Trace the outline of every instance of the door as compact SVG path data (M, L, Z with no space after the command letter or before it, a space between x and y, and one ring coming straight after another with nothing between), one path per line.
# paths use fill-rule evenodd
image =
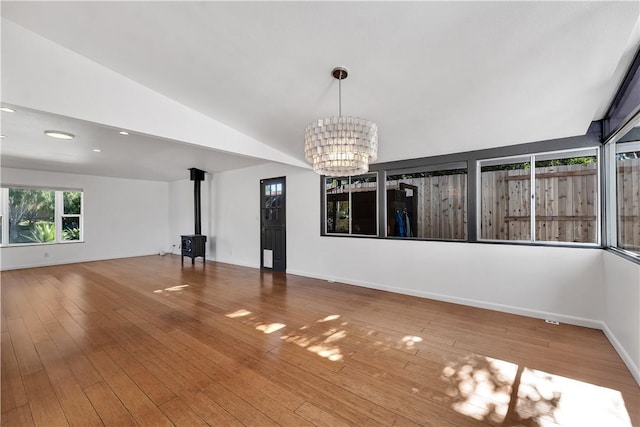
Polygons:
M261 268L266 268L282 272L286 271L286 207L285 184L285 177L266 179L260 181L260 205L261 247Z

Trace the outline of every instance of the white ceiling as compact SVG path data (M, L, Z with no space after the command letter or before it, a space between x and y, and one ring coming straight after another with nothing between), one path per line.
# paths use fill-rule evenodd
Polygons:
M120 134L121 129L48 113L26 109L19 106L10 106L16 109L15 113L2 112L2 132L7 138L2 139L2 166L16 168L106 176L165 181L181 180L189 177L189 168L194 167L207 171L223 171L257 165L265 162L258 159L226 153L197 146L131 132L126 136ZM44 130L70 130L76 137L72 140L64 140L52 138L45 135Z
M303 129L313 119L337 114L337 84L329 74L333 66L346 66L351 73L343 85L343 114L365 117L378 123L380 141L379 162L529 142L584 134L591 121L602 117L638 45L638 2L117 2L2 2L2 17L192 110L297 160L303 160ZM186 134L130 138L127 146L150 161L141 178L171 180L198 158L210 172L254 165L259 159L225 157L216 149L234 153L234 148L210 134L202 137L214 141L198 149L183 143L198 143ZM3 127L32 126L36 132L16 131L24 150L8 145L13 135L3 141L2 166L45 169L119 176L127 166L123 158L83 155L80 163L32 156L44 139L34 111L31 118L12 123L16 115L2 114ZM38 109L37 96L5 98L7 82L3 77L3 101ZM122 139L112 138L109 129L97 127L91 132L82 121L83 132L117 145ZM49 113L61 113L69 107L61 100L59 109L47 104ZM93 122L112 124L109 120L91 116ZM3 52L12 39L3 34ZM44 123L53 118L41 114Z

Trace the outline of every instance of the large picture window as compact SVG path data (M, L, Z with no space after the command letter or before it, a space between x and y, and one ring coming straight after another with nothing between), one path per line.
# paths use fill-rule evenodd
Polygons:
M480 186L478 219L481 239L490 240L552 242L564 242L594 244L599 243L599 184L598 149L592 148L479 161Z
M67 241L82 241L82 191L59 190L38 188L27 188L13 187L11 188L2 188L1 220L2 226L2 231L0 235L0 242L4 245L35 244L57 243Z
M434 166L417 170L393 171L388 174L386 179L387 215L387 236L411 238L455 240L464 240L467 236L467 171L466 162L455 164Z
M330 177L325 178L325 233L330 234L377 235L378 224L377 217L377 174L368 174L359 176L334 178Z

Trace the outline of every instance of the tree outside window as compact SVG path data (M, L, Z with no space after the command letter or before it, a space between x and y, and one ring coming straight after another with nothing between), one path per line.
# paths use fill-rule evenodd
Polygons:
M55 191L51 190L14 188L9 188L9 243L43 243L55 241Z
M3 204L0 208L0 222L2 226L0 237L0 244L10 244L57 243L67 241L82 241L82 203L83 195L82 191L72 190L58 190L38 188L2 188L0 193ZM6 215L4 221L1 219Z

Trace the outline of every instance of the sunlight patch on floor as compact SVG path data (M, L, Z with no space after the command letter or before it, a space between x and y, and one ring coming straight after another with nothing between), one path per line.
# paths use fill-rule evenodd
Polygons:
M225 316L229 318L236 318L246 316L251 314L251 312L243 309L240 309L236 311L231 313L226 314Z
M488 420L492 422L502 422L507 414L513 384L517 370L517 365L492 358L485 357L483 358L465 358L462 362L445 367L441 375L450 383L446 393L453 400L452 408L458 412L478 420Z
M329 343L340 340L347 336L347 332L343 330L332 333L324 341L325 343Z
M347 331L336 327L330 328L323 332L313 333L309 332L313 324L300 327L297 331L288 334L281 337L285 342L294 344L331 361L341 361L344 357L340 349L335 343L343 339L347 336ZM317 320L315 323L322 323L339 319L341 315L330 315L322 319ZM342 322L340 326L348 325L347 322ZM316 330L319 326L315 326Z
M420 337L416 336L404 336L401 341L402 341L403 345L408 349L412 349L416 343L420 343L424 340Z
M518 391L518 404L516 409L519 416L526 419L535 416L541 426L564 425L622 427L632 427L631 421L620 391L561 376L547 373L542 371L525 368ZM557 399L556 407L549 405Z
M625 427L631 427L631 421L620 392L615 390L521 366L501 360L479 355L465 357L458 361L450 363L443 369L441 378L448 384L446 391L451 406L455 411L475 419L495 423L515 421L542 427L559 425Z
M329 321L336 320L340 318L340 315L335 314L333 315L329 315L324 318L317 321L319 323L327 322Z
M257 326L256 329L265 333L266 334L270 334L279 330L285 327L287 325L280 323L272 323L270 324L262 324Z
M332 361L339 361L343 359L342 355L339 348L335 347L330 347L323 345L314 345L307 347L307 350L317 354L321 357L326 358Z
M154 290L153 293L162 294L160 293L169 292L176 292L181 291L190 285L186 284L184 285L178 285L171 287L170 287L163 289Z

